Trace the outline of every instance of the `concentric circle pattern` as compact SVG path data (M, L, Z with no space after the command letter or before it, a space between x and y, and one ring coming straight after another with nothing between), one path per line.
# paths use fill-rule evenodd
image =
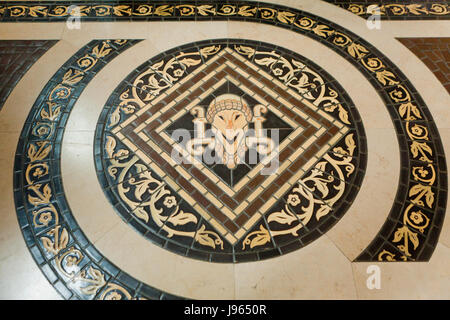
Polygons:
M447 297L450 234L446 217L448 181L444 146L449 147L448 110L448 32L442 28L449 16L448 2L400 3L393 1L301 1L278 0L276 4L261 2L184 1L82 2L0 2L0 73L4 80L0 85L0 178L2 185L0 263L0 297L10 298L15 288L28 298L46 291L39 277L39 269L63 299L284 299L326 299ZM370 288L366 272L375 265L381 270L383 283L380 290Z

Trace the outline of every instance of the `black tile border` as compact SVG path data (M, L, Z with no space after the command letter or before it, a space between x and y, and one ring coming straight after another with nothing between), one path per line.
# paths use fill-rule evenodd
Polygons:
M447 170L443 146L436 127L428 109L415 88L389 59L366 41L347 30L329 21L303 11L281 6L271 6L275 9L274 16L270 20L266 17L255 14L246 17L237 15L231 16L195 16L196 19L253 21L270 24L290 29L310 37L322 43L344 57L363 73L372 84L383 100L394 122L399 124L396 128L401 151L401 169L399 190L388 218L380 231L372 242L355 261L428 261L435 248L445 215L447 196ZM23 175L26 145L32 123L44 96L39 96L36 101L35 105L26 122L19 141L15 159L14 182L14 195L19 222L26 242L36 262L41 265L43 261L48 261L40 247L34 248L37 244L29 216L32 212L26 203L26 198L22 188L25 183ZM412 201L425 211L428 218L427 230L422 230L403 222ZM420 199L405 200L405 196L416 186L427 188L433 186L437 193L430 205ZM423 120L428 133L425 138L409 137L403 130L416 118ZM415 164L426 167L435 172L435 181L428 183L419 177L409 178ZM59 162L60 143L56 143L47 163ZM241 1L238 5L254 8L257 12L268 4ZM377 59L383 65L371 70L362 63L370 58ZM409 252L410 256L405 255L405 248L398 245L399 237L412 247L418 245ZM376 76L384 72L393 73L388 78L396 82L393 86L388 79L385 84ZM61 204L65 214L70 213L62 193L57 199L56 206ZM34 18L28 17L24 21L62 21L65 19ZM62 76L58 71L42 92L48 93L57 76ZM67 120L68 112L63 113L60 118ZM7 21L4 10L0 20ZM152 20L164 20L164 17L152 17ZM59 167L53 168L54 173L59 175ZM23 5L43 4L27 2ZM110 18L103 18L96 21L106 21ZM388 227L393 221L396 227ZM186 19L183 15L176 19ZM432 227L433 232L425 232ZM67 214L68 222L72 215ZM161 298L169 297L162 293ZM396 233L401 227L402 233ZM87 4L78 2L79 6ZM408 115L413 107L414 112ZM15 3L7 2L11 6ZM5 5L4 1L0 6Z
M377 14L381 20L393 20L397 21L402 20L450 20L450 1L424 0L359 0L355 1L337 0L322 0L324 1L333 4L365 19L376 16L369 13L376 6Z
M228 1L195 1L191 0L183 1L139 1L97 1L93 0L81 2L75 1L32 1L28 2L14 1L0 1L0 22L48 22L65 21L70 15L72 5L80 5L81 21L161 21L186 20L196 21L201 20L212 20L211 11L215 10L214 19L227 20L234 20L257 21L264 23L276 24L282 27L287 27L283 24L279 24L270 14L257 13L240 17L234 14L230 7L236 5L241 6L257 6L275 10L283 6L264 2ZM380 11L379 16L381 20L450 20L450 1L424 0L359 0L355 1L335 0L321 0L333 4L365 19L373 17L368 11L376 4ZM198 6L212 5L201 13L189 6ZM171 8L172 5L178 6L183 5L183 7ZM158 11L153 9L159 7Z
M128 298L133 299L169 299L178 298L140 282L118 269L99 252L85 236L73 217L65 197L60 173L60 145L67 120L74 104L69 98L77 99L83 90L97 73L118 54L142 40L93 40L71 57L55 74L41 92L30 112L19 139L14 168L14 196L19 224L27 246L36 263L48 280L64 299ZM60 133L51 132L43 138L33 135L32 128L38 123L54 124ZM48 103L55 103L52 108L54 117L49 114ZM88 57L90 62L84 65L76 63ZM70 92L68 96L56 96L57 92ZM104 48L98 52L94 53L94 48ZM75 70L80 72L73 77ZM47 112L44 118L43 112Z
M247 231L241 239L231 246L231 250L227 252L214 247L201 246L188 238L178 239L165 231L161 232L161 227L152 222L152 217L145 221L139 219L114 188L123 183L124 189L134 188L133 185L139 184L138 174L128 170L127 178L123 180L117 177L123 175L122 171L116 171L113 178L109 173L109 169L121 170L135 154L127 147L111 131L129 118L133 113L120 112L120 121L114 123L113 128L109 125L111 115L119 110L118 106L123 105L127 110L127 100L132 105L136 96L131 93L134 82L152 66L176 59L176 54L189 52L198 53L191 58L199 58L201 49L212 46L220 47L220 51L227 47L231 49L241 45L259 52L248 60L261 59L272 55L262 53L273 51L287 61L294 60L304 65L302 74L315 80L316 73L324 83L320 86L326 90L324 97L332 96L328 91L333 90L338 94L334 97L348 114L349 124L344 124L349 130L316 162L324 161L323 157L327 154L331 154L334 147L346 148L344 140L352 132L356 148L351 157L350 165L355 166L354 172L346 178L344 195L339 198L328 215L322 218L319 223L312 222L315 227L309 227L302 236L313 235L309 237L308 244L320 237L342 218L359 191L366 168L367 158L366 137L360 116L353 102L345 91L330 74L309 59L287 49L264 42L244 39L231 39L227 38L194 42L170 49L151 58L132 71L113 91L107 101L97 123L94 145L96 171L105 194L121 218L136 231L155 244L180 255L211 262L235 263L262 260L276 255L263 255L266 251L276 249L280 255L284 250L271 238L269 243L274 245L243 249L243 241L246 236L258 229L260 224L273 210L268 210L256 225ZM115 151L127 150L128 154L121 159L111 158L105 150L108 139L114 138L117 144ZM200 214L190 206L173 189L164 186L172 191L170 196L176 196L178 203L188 208L183 211L194 215L199 222L202 218ZM286 240L289 244L290 251L302 248L306 244L298 240L300 236L288 235ZM147 166L146 171L159 180L163 180L140 159L136 164ZM142 96L151 93L144 88L147 82L141 82L133 88L144 92ZM337 112L325 112L322 102L318 108L333 118L341 121ZM195 70L200 64L186 70L184 75L175 80L178 82ZM203 223L207 226L207 230L215 230L207 221L195 225L197 233ZM271 67L255 64L269 74L277 78L271 71ZM126 197L133 202L147 202L149 197L135 200L131 195ZM314 99L305 97L310 91L296 94L313 103ZM169 216L172 210L161 205L157 209L166 210L165 216ZM279 203L285 204L284 195L273 206ZM338 179L325 172L324 178ZM315 199L322 200L322 195L314 194ZM309 176L314 166L303 175ZM302 71L296 71L294 76L299 77ZM210 59L214 56L202 57L203 61ZM164 89L158 93L162 95L168 89ZM127 92L126 98L121 97ZM148 217L153 215L147 212ZM281 63L276 67L282 67ZM330 184L330 190L334 190Z

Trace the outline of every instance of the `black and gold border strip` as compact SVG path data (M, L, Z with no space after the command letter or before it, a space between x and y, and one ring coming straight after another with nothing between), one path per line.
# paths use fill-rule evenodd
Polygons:
M234 20L267 23L292 30L319 41L342 56L359 69L378 92L383 100L394 123L401 151L401 168L399 188L389 216L382 228L368 248L363 251L356 261L428 261L435 249L442 226L446 208L447 194L447 169L443 147L434 121L426 105L415 88L397 67L378 50L363 39L338 25L309 13L291 8L263 3L247 2L205 2L200 4L176 2L139 2L115 4L102 3L96 4L79 2L83 19L103 20L98 18L100 7L105 8L100 11L105 20L126 20L141 19L161 21L168 20ZM41 6L38 12L33 3L20 4L23 8L16 8L14 20L35 21L63 21L69 16L68 9L69 3L35 4ZM3 22L10 19L10 13L15 3L2 3L0 7ZM375 194L374 201L378 201Z
M32 108L22 131L16 152L14 168L14 196L19 224L26 243L35 261L48 280L65 299L170 299L175 297L140 282L123 272L102 256L85 236L72 215L63 190L60 169L61 145L66 123L72 109L81 93L95 75L116 56L141 40L94 40L83 47L60 68L45 86Z
M331 0L323 0L325 1L334 4L359 16L366 19L370 17L378 16L382 20L446 20L450 19L450 1L419 1L415 0L409 1L375 1L371 0L365 1L353 1Z
M212 17L226 19L237 17L241 17L250 19L261 18L266 20L271 18L276 6L269 3L238 1L206 1L202 2L188 1L122 1L118 2L108 1L64 1L58 2L42 1L18 2L14 1L10 2L2 1L0 5L0 21L6 22L19 21L27 22L40 21L63 21L71 17L79 17L83 21L147 20L176 19L189 19L196 20L207 19ZM450 1L431 1L427 2L409 1L396 2L392 1L358 1L324 0L366 19L377 14L383 20L445 20L450 19Z

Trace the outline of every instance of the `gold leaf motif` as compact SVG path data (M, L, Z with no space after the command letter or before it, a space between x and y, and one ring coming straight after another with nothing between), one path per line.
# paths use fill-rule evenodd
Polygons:
M262 225L260 225L259 231L255 231L248 234L244 240L243 243L243 248L244 250L246 245L250 245L250 248L254 248L254 247L263 245L270 241L270 235L267 229ZM251 239L250 238L254 236L254 237L255 238Z
M418 195L418 197L410 201L423 207L424 203L420 200L423 196L425 196L425 200L429 208L430 207L431 209L433 202L434 204L434 194L431 188L431 186L426 186L418 184L412 187L409 192L409 197L414 197L412 196Z
M189 58L184 58L178 61L180 62L180 63L188 67L190 66L194 66L197 65L202 61L200 60Z
M282 210L282 211L275 212L269 215L267 222L276 222L282 224L286 224L291 225L292 223L293 222L298 221L298 220L295 215L289 214L284 211L286 210Z
M60 111L61 107L55 103L53 102L46 102L47 104L48 113L45 109L45 108L42 109L40 115L42 119L47 120L53 121L56 120L60 113Z
M422 13L427 14L428 12L429 11L420 4L409 4L405 6L411 13L417 15L421 15Z
M31 6L33 7L29 7L29 15L33 17L38 17L39 15L37 14L41 14L43 16L47 16L47 8L43 6Z
M34 196L28 195L28 201L35 206L39 206L38 205L50 203L51 193L52 195L51 189L48 184L44 185L42 192L40 190L41 184L37 184L30 186L27 188L31 190L38 196Z
M352 42L347 48L348 53L353 57L359 59L365 56L369 51L363 46L359 44Z
M376 72L376 77L380 83L384 84L382 85L387 85L387 84L391 85L398 84L399 82L395 80L395 75L391 72L386 70L382 70L384 71Z
M256 52L255 49L252 48L247 46L239 45L239 47L235 47L235 50L239 53L248 57L249 58L251 58L255 53Z
M287 24L291 24L294 22L295 14L291 12L285 11L278 11L277 18L280 22Z
M173 6L166 5L162 5L162 6L157 7L153 13L159 16L171 16L171 15L173 12Z
M255 15L257 11L257 7L243 6L239 8L238 15L242 16L246 16L246 17L250 16L254 16Z
M213 247L211 248L215 249L216 245L219 244L223 250L223 242L218 236L216 233L209 231L205 231L206 228L204 224L202 226L197 232L195 236L195 240L199 242L199 243L203 245ZM211 235L215 235L216 239L211 238Z
M36 142L36 144L39 148L37 151L35 145L31 144L29 145L28 152L28 158L29 158L31 162L36 161L41 161L45 158L46 158L52 148L51 144L46 147L46 145L50 142L46 141L38 141L40 142Z
M70 69L64 74L62 83L65 84L72 85L72 86L76 84L83 79L84 75L85 74L81 71L72 69Z
M107 41L104 41L102 44L101 48L99 48L99 45L95 46L92 51L92 55L98 58L100 58L104 57L109 54L112 50L110 47L110 46Z
M409 121L417 119L421 119L422 117L419 110L415 105L410 102L406 102L408 103L404 103L399 106L399 113L401 117L405 117L404 119Z
M117 16L130 16L132 10L130 6L126 5L118 5L113 7L113 14Z
M318 220L322 217L328 214L331 210L331 208L324 204L320 206L319 210L317 210L316 215L316 219Z
M216 13L215 8L211 5L201 5L197 6L197 11L200 15L204 16L208 16L208 14L210 14L215 15Z
M427 154L432 155L432 150L430 146L425 142L412 141L410 148L412 154L414 158L417 158L420 153L421 157L419 159L422 161L428 162L432 162L432 160L428 158Z
M147 213L144 208L140 207L137 207L137 208L133 210L133 214L137 217L147 222L149 221L149 217Z
M187 213L182 210L180 210L178 214L175 215L170 217L168 220L170 222L175 226L180 225L184 225L191 222L193 223L197 223L198 220L197 220L196 216L191 213Z
M345 138L345 142L348 150L348 154L352 156L356 147L356 145L353 138L353 134L354 133L350 134Z
M54 237L54 241L47 237L41 237L41 240L45 249L49 252L54 254L58 254L61 250L66 248L69 238L69 236L66 228L62 228L64 229L59 234L59 230L61 226L58 226L53 229L46 234Z
M96 269L91 266L88 267L87 277L84 269L80 276L76 280L85 282L89 283L89 285L80 289L84 294L89 295L95 295L101 287L103 287L106 283L103 273L99 270Z
M325 25L321 25L317 24L312 30L314 33L324 38L325 38L330 35L332 35L335 31L329 28L329 27Z
M115 150L116 145L116 141L112 136L108 136L107 139L105 146L105 149L109 158L113 158L114 148Z
M394 242L398 242L402 240L405 234L405 228L408 232L409 231L407 227L405 226L400 228L394 233L393 243Z

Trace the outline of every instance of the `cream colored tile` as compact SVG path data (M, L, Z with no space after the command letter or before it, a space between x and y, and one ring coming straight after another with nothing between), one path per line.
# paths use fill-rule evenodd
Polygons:
M228 22L218 21L214 22L208 21L189 22L185 21L180 23L164 22L148 22L149 29L148 38L154 46L161 51L165 51L174 47L175 47L192 42L218 38L226 38L228 33L227 28Z
M36 40L47 39L61 39L62 33L66 23L48 23L44 22L40 23L22 23L12 22L8 23L2 22L2 26L0 29L0 39L5 40L15 40L20 39L29 40L38 39Z
M359 299L450 299L450 270L448 266L450 265L450 249L442 245L438 244L430 262L410 263L352 263L352 265ZM367 268L370 265L375 265L380 268L381 282L381 289L368 289L366 283L368 277Z
M14 255L0 261L0 299L5 300L17 299L20 300L61 300L61 297L44 276L35 263L27 249L23 244L23 249Z
M233 264L225 264L210 263L181 257L157 246L142 237L124 223L121 223L95 243L96 247L115 264L138 279L155 287L170 293L196 299L234 299Z
M63 26L62 39L77 45L83 45L87 39L143 39L147 38L148 26L148 22L133 22L119 21L117 22L81 22L80 29L70 29L64 24Z
M0 160L10 160L12 164L17 146L18 141L20 136L20 132L0 132ZM13 167L8 167L9 164L4 163L4 170L11 171Z
M62 150L61 171L66 197L69 205L78 223L87 236L91 241L95 241L102 236L113 227L119 223L123 223L107 199L99 184L95 171L92 153L93 148L92 144L73 144L65 143Z
M447 200L447 206L446 215L439 239L440 242L450 248L450 213L449 215L450 209L450 201ZM447 168L450 168L450 156L448 150L450 150L450 129L441 129L443 128L439 129L439 130L443 145L444 149L446 153Z
M356 294L350 262L342 254L326 237L322 237L306 247L280 257L253 263L242 263L235 266L236 299L356 299Z

